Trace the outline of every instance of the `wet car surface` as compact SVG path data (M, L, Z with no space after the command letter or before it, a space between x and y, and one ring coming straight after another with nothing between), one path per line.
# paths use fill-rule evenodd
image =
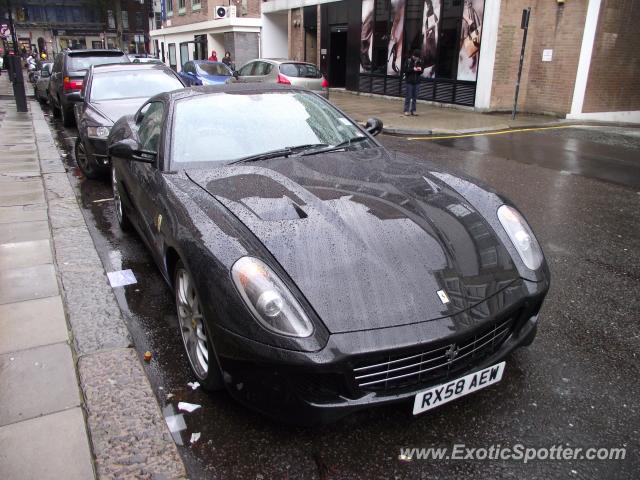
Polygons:
M499 152L467 146L461 150L454 141L412 142L392 137L380 138L386 145L483 179L515 201L531 223L546 254L554 281L541 314L541 324L535 343L508 358L503 382L415 418L407 404L362 411L337 423L310 429L289 427L270 420L239 405L225 393L209 394L186 385L193 380L180 338L173 297L139 237L122 233L117 225L109 183L83 179L73 160L72 147L77 132L48 117L58 134L61 150L80 196L85 218L106 270L132 269L139 283L114 290L140 356L147 350L153 352L153 361L144 364L159 403L168 412L175 410L178 400L199 404L203 407L184 416L187 428L175 435L190 478L459 478L465 476L497 477L509 474L524 478L633 478L640 467L637 448L640 441L638 373L640 369L638 325L634 320L639 317L640 240L637 226L640 222L640 185L633 188L571 174L559 163L539 166L517 157L517 151L507 159ZM622 461L560 462L448 461L416 460L407 463L398 459L400 447L452 446L487 447L494 444L545 447L555 445L628 447L627 458ZM581 130L547 134L566 138L571 143L586 141ZM640 143L631 138L624 148L639 149ZM200 432L200 441L189 445L190 434ZM454 149L437 145L449 142ZM555 148L562 158L562 145ZM518 141L531 141L520 135Z

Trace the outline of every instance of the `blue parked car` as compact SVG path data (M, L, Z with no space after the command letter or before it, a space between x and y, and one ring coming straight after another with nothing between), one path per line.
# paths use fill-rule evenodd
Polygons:
M188 86L201 85L208 85L223 84L233 76L233 72L228 66L221 62L216 62L204 60L197 60L195 61L189 61L185 63L179 75L185 82Z

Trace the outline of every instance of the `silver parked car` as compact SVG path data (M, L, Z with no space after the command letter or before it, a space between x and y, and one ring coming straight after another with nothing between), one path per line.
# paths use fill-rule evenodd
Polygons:
M34 95L37 100L42 103L46 102L48 97L47 92L51 75L52 68L53 66L53 62L49 62L47 63L43 63L41 69L38 73L39 75L36 80L34 84Z
M255 59L242 66L237 72L241 81L246 82L257 82L285 84L308 89L328 98L328 83L322 74L314 64L283 59Z

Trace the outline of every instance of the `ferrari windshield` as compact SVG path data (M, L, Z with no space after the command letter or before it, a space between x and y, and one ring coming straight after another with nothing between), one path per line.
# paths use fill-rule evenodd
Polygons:
M320 148L346 144L350 147L351 140L366 137L357 126L327 102L312 93L283 91L254 94L220 93L183 99L176 103L174 117L172 159L174 164L206 162L220 162L227 163L268 152L297 147ZM350 148L365 148L369 142L357 141Z

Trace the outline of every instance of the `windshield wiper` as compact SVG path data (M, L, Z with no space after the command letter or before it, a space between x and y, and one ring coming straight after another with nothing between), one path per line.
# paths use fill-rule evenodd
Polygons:
M305 156L319 154L327 152L330 152L346 148L350 146L355 143L361 142L369 138L365 136L360 136L358 137L353 137L338 144L327 148L312 151L307 153L303 153L302 156Z
M229 163L232 164L250 162L265 160L280 157L287 157L296 153L307 149L326 146L328 144L322 143L310 144L288 147L286 147L244 157Z

